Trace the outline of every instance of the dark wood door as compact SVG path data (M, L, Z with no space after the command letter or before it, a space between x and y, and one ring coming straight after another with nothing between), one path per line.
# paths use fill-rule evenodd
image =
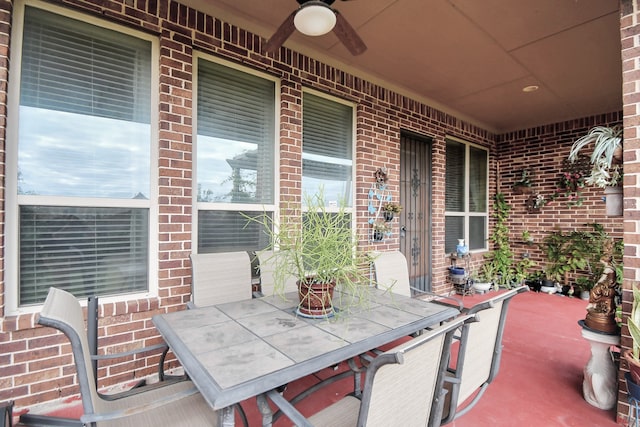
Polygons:
M401 136L400 177L400 202L403 207L400 217L400 250L407 258L411 283L412 287L426 291L431 291L432 263L432 249L431 245L432 237L431 216L432 206L431 201L432 191L431 187L432 165L432 140L426 137L403 132Z

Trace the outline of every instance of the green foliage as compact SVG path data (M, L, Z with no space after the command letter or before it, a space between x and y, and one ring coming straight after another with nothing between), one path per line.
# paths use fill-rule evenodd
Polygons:
M494 196L493 211L493 216L496 220L494 228L489 240L493 245L493 250L485 255L488 260L485 264L489 264L495 278L498 286L511 287L511 282L514 276L514 272L512 267L513 261L513 254L510 247L509 236L509 230L507 223L511 206L505 201L504 194L498 193Z
M618 282L622 282L622 255L623 245L621 240L613 241L600 223L584 224L590 227L590 230L578 230L565 233L561 231L554 231L547 235L540 246L547 259L545 270L546 277L551 280L561 282L567 272L577 272L587 279L579 281L582 286L589 290L599 279L605 266L601 261L605 254L608 244L613 243L613 250L611 264L616 269Z
M623 127L618 125L613 127L601 126L596 126L589 130L587 134L575 141L570 151L568 159L573 162L578 158L580 151L584 149L588 146L593 145L593 150L590 157L590 161L592 165L590 175L586 177L585 181L587 184L602 187L617 185L620 181L622 177L622 166L619 159L615 159L614 153L623 143Z
M272 219L267 213L254 218L244 215L249 221L261 224L265 232L270 238L270 243L266 250L273 250L274 278L276 293L280 293L284 289L287 278L293 275L303 284L335 282L354 295L360 295L362 290L366 288L369 280L367 264L368 259L365 253L358 249L358 236L351 227L351 215L346 209L345 203L340 203L337 212L327 210L322 189L317 195L304 195L304 204L307 209L303 214L299 207L286 206L281 211L278 219Z

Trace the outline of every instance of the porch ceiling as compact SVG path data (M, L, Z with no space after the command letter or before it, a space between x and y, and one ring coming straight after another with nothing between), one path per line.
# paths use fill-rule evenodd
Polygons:
M369 48L364 54L353 58L332 32L322 37L308 37L296 32L285 42L285 46L364 77L497 132L514 130L622 109L622 89L618 0L355 0L337 1L333 4L357 31ZM182 0L187 4L268 39L280 24L299 4L294 0ZM540 87L536 92L524 93L521 89L532 84Z

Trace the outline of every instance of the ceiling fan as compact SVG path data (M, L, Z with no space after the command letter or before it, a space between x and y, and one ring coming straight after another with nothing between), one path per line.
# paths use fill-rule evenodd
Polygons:
M355 30L337 10L330 7L336 0L295 0L299 3L300 7L290 14L267 42L264 47L265 53L272 53L279 49L286 40L296 29L304 34L312 36L318 36L333 31L339 39L354 56L361 54L368 48L358 35Z

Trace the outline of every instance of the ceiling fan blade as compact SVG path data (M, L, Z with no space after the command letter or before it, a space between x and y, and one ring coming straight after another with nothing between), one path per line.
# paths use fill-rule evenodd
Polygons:
M336 24L333 31L339 39L351 53L352 55L356 56L361 54L368 49L367 47L361 38L360 38L355 30L337 10L334 10L336 17Z
M264 53L273 53L279 49L282 45L291 35L295 29L294 20L297 10L290 14L266 43L264 46Z

